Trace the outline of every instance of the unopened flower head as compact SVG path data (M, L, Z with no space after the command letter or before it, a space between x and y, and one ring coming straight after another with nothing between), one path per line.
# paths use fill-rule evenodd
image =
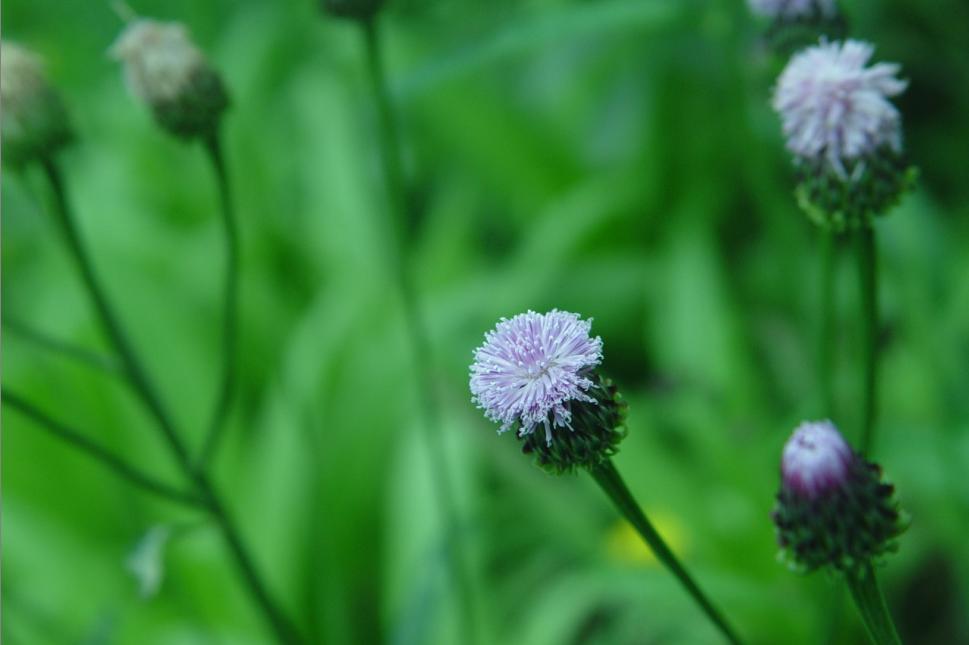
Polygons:
M788 148L793 154L802 177L799 198L811 217L838 228L868 223L871 215L884 213L911 184L914 178L902 159L901 114L889 100L905 91L907 82L896 77L900 66L889 63L868 64L874 51L871 44L850 40L844 42L822 42L793 56L778 80L773 97L773 107L780 114Z
M851 449L831 421L803 422L796 430L785 446L782 459L782 473L783 485L807 499L813 499L846 483L855 457Z
M826 565L841 571L850 572L896 548L895 538L905 529L892 486L881 481L881 469L855 453L830 421L805 422L796 429L784 448L781 463L781 486L773 516L783 557L792 568L806 572Z
M0 102L2 106L2 140L4 160L16 165L47 157L68 143L73 137L63 102L48 82L41 59L24 48L4 41L0 45Z
M837 8L835 0L748 0L748 5L753 12L764 17L774 19L804 19L820 17L830 17L837 14Z
M554 310L543 315L532 311L499 322L494 330L486 334L485 343L474 352L474 361L471 367L470 384L473 400L489 419L501 424L499 433L516 427L526 452L537 453L539 464L559 472L596 464L613 452L622 434L623 404L612 383L595 372L603 357L601 338L591 336L591 320L583 320L576 314ZM545 430L541 439L536 438L538 428Z
M180 23L164 22L148 19L136 19L126 27L110 50L113 57L122 62L126 82L130 91L150 107L160 125L174 134L186 138L211 135L216 129L219 119L229 103L228 95L220 77L211 67L203 54L190 39L187 29Z

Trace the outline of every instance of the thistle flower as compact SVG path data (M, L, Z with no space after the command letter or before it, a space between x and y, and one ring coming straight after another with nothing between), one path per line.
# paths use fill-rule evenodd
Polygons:
M204 55L192 42L185 26L179 23L137 19L129 24L117 39L110 51L112 57L122 62L126 83L131 93L150 107L158 123L164 128L177 136L188 139L212 134L218 125L219 119L229 104L229 98L220 76L211 68Z
M835 0L748 0L748 5L752 12L767 18L776 19L800 19L822 17L834 17L838 12Z
M321 4L325 11L338 17L365 20L373 17L380 9L384 3L384 0L322 0Z
M784 448L781 467L781 486L773 516L784 557L792 568L808 571L827 565L847 573L855 573L874 559L896 548L894 540L905 528L892 485L881 482L881 469L855 453L830 421L803 422L794 432Z
M773 107L780 115L786 140L800 174L799 200L812 219L837 229L869 223L872 215L885 212L913 182L913 170L907 169L902 156L901 116L889 99L902 93L908 84L897 77L899 65L884 63L867 66L874 50L870 44L849 40L835 43L822 42L794 55L779 78L773 97Z
M21 165L30 161L49 157L72 140L73 133L70 127L65 107L60 97L48 82L41 59L20 46L3 41L0 45L0 102L2 106L2 143L4 159L14 165Z
M474 401L490 420L500 423L499 433L516 427L525 452L537 454L539 465L558 472L570 471L577 466L594 466L613 453L622 435L623 407L621 399L610 381L601 378L596 371L602 359L602 339L590 336L591 320L583 320L576 314L554 310L544 315L531 311L499 322L494 330L486 334L485 343L474 352L475 359L471 367L470 386ZM537 439L535 429L544 428L544 440Z

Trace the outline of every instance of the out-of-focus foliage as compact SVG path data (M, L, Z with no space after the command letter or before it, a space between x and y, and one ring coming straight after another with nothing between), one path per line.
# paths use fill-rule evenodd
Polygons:
M392 1L384 22L389 72L400 111L418 226L411 232L422 307L431 332L434 368L464 539L472 551L475 596L485 643L714 643L716 636L671 577L627 539L604 495L583 475L555 478L537 469L469 404L466 368L482 334L501 316L556 307L592 316L605 342L605 367L629 400L629 433L616 464L692 570L752 643L862 643L861 625L836 580L796 576L779 565L770 521L780 448L797 421L819 416L815 356L818 315L816 232L794 205L790 167L767 95L781 64L759 44L761 29L739 0L464 1ZM459 643L420 420L414 370L395 285L382 252L385 206L360 34L352 23L322 17L314 1L140 0L131 3L140 14L184 21L224 75L234 101L223 127L243 240L242 387L214 472L272 589L314 643ZM877 454L913 522L881 574L890 604L909 643L969 642L969 287L969 6L963 0L893 1L849 4L852 34L877 43L877 59L899 61L911 86L901 99L908 149L921 170L920 189L878 224L882 274L882 388ZM7 0L3 36L40 51L69 106L79 140L62 158L80 224L114 300L178 421L198 448L218 377L222 249L214 183L201 148L168 138L128 96L106 51L122 25L106 1ZM143 495L10 411L3 410L3 638L5 643L262 643L269 638L213 528L191 512ZM108 350L45 205L48 195L40 175L3 172L3 314L62 338ZM147 415L119 382L38 349L4 328L3 381L159 476L178 482L179 474ZM857 283L849 245L837 267L837 419L848 438L857 437L859 414ZM159 591L146 597L130 570L131 553L164 526Z

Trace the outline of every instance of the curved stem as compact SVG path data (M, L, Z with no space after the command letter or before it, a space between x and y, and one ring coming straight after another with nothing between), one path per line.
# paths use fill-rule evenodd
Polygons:
M197 463L205 466L213 456L221 438L234 393L236 376L236 350L238 331L239 252L238 232L227 172L219 136L214 132L206 141L206 149L215 173L219 193L226 255L226 268L223 300L222 365L221 383L205 440Z
M742 642L720 612L706 596L657 532L631 494L611 460L606 460L598 468L590 469L590 473L599 485L606 493L620 512L637 531L656 556L675 576L727 641L736 645Z
M407 200L399 134L382 60L381 41L374 17L361 22L365 44L371 89L379 121L379 132L383 172L393 217L387 223L387 231L393 238L389 246L390 270L396 276L403 304L405 322L418 378L419 395L424 424L424 434L430 454L432 485L445 527L445 539L449 556L449 574L461 615L464 643L472 644L478 641L470 577L466 567L465 553L458 535L459 525L456 504L453 498L439 408L434 393L434 382L431 366L432 351L411 276L408 259L409 249L407 232L412 222Z
M73 221L63 181L58 168L52 159L45 159L43 165L54 196L55 213L86 287L94 303L105 331L122 361L125 371L134 390L157 421L160 429L179 465L195 486L209 511L216 520L249 592L260 608L279 642L288 644L302 642L298 633L271 597L265 584L257 573L252 558L244 546L237 530L204 470L197 468L193 463L182 439L150 382L106 296Z
M117 360L110 356L71 343L54 337L31 326L5 316L2 322L3 330L11 332L42 349L76 361L114 377L123 376L122 369Z
M835 233L823 230L820 233L820 318L818 345L818 379L823 416L834 419L832 379L834 349L834 263L836 240Z
M146 491L172 501L196 507L204 507L203 501L195 495L175 488L158 480L126 462L106 448L75 430L49 416L24 398L4 387L0 396L4 404L16 410L64 442L93 458L122 478Z
M898 635L877 581L873 567L868 563L860 570L847 575L846 580L851 594L873 643L877 645L901 645L901 641Z
M860 446L862 454L866 455L870 452L874 438L876 403L877 405L878 307L877 252L874 227L868 226L859 231L857 240L858 269L859 267L861 312L863 332L862 337L862 375L863 387L862 430Z

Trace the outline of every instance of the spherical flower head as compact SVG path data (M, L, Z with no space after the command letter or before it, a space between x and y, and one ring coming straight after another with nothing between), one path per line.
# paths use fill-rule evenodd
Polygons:
M373 17L381 8L385 0L322 0L321 4L325 11L337 17L361 20L367 20Z
M592 466L613 453L622 433L623 404L612 383L601 378L595 371L602 359L602 339L590 336L591 320L583 320L576 314L554 310L543 315L532 311L499 322L494 330L486 334L485 343L474 352L470 383L473 400L489 419L501 424L499 433L516 427L525 452L536 454L540 465L556 472L570 471L577 466ZM540 428L544 431L540 440L535 431Z
M164 22L148 19L138 19L129 23L110 50L112 57L122 62L125 81L131 93L150 107L159 124L171 133L186 139L213 135L217 127L219 119L229 104L228 95L220 77L210 66L203 54L190 39L187 29L180 23Z
M869 224L872 215L884 213L911 184L914 177L902 158L901 114L889 100L904 91L908 83L897 78L898 64L883 63L867 66L874 50L870 44L849 40L845 42L821 42L794 55L779 78L773 97L773 107L780 115L788 149L792 152L801 175L798 199L812 219L836 229Z
M798 19L813 18L821 16L830 17L837 14L837 7L834 0L748 0L748 5L753 13L772 19Z
M783 557L794 570L809 571L825 566L851 573L869 562L897 548L895 539L905 529L892 486L881 481L881 469L855 453L830 421L805 422L796 429L784 448L781 464L781 486L773 516Z
M3 41L0 45L0 102L2 106L2 143L4 160L16 166L22 165L30 161L48 157L72 140L73 136L63 102L48 82L41 59L26 49Z

